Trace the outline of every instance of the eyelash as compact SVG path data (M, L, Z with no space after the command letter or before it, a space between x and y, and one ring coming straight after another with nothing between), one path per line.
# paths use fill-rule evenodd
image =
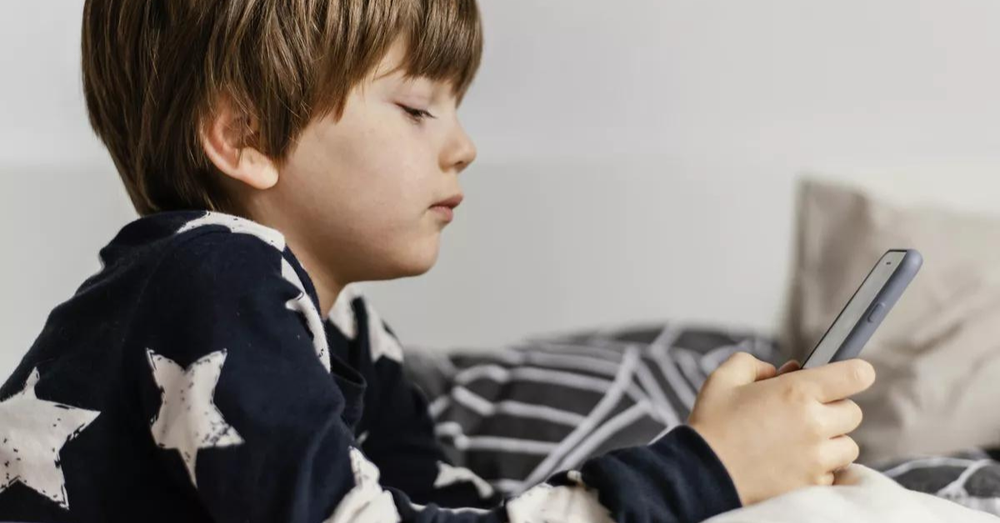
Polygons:
M404 110L411 119L418 123L422 121L426 118L437 118L425 110L417 109L401 104L397 104L400 108Z

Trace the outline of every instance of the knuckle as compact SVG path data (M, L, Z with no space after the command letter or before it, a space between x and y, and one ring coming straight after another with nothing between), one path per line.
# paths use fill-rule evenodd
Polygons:
M742 369L754 365L756 360L753 356L745 352L736 352L731 355L718 367L709 376L706 381L720 382L721 381L728 381L744 372Z
M720 381L724 381L725 372L722 368L718 368L709 375L704 382L698 396L706 395L713 389L719 386Z
M757 360L750 354L746 352L740 351L741 352L736 352L727 359L735 364L742 365L747 365L755 363Z
M824 439L827 433L827 425L824 419L820 416L814 414L806 417L806 435L813 440Z
M860 426L863 421L864 417L864 413L861 407L854 401L850 401L849 405L855 420L854 424L854 428Z
M849 462L853 463L853 462L857 461L860 456L860 448L856 441L849 437L847 437L847 444L849 447Z
M793 404L806 404L810 396L808 384L801 380L793 380L786 384L783 391L783 395L786 401Z

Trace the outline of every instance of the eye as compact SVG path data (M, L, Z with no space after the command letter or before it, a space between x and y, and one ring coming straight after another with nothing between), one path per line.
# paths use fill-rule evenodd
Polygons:
M412 119L418 123L422 121L426 118L437 118L427 111L426 110L418 109L401 104L396 104Z

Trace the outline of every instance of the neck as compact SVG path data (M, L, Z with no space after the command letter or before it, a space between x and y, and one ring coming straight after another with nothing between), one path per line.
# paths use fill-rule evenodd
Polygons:
M298 241L291 227L283 227L282 215L265 212L269 209L267 203L259 198L259 193L249 195L257 197L243 198L247 203L246 214L252 220L279 231L285 238L285 242L307 273L315 288L320 305L319 312L322 318L327 318L339 295L348 282L342 282L319 257L314 255L307 247L307 243Z
M324 265L310 255L308 250L300 249L289 239L289 247L306 270L316 290L320 305L320 315L324 318L328 317L333 306L345 285L338 280L335 276L325 269Z

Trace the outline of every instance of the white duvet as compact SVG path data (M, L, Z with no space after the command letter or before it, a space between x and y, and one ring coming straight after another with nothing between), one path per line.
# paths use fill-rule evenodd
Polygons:
M907 490L888 477L861 465L853 465L838 474L835 486L806 488L748 507L723 514L710 519L709 523L934 523L1000 523L1000 518L927 494Z

